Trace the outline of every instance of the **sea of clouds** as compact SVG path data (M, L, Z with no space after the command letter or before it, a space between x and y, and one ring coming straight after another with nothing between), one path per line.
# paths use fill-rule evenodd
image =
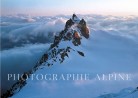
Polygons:
M50 45L53 41L54 36L64 29L65 24L67 20L71 17L70 15L48 16L32 16L20 14L16 15L1 16L1 21L0 25L1 29L0 33L1 41L1 53L0 57L2 62L1 64L2 72L2 80L3 84L1 88L2 88L3 91L10 87L14 82L9 81L8 82L6 77L7 73L22 73L32 68L40 58L43 53L48 50L48 49ZM110 63L105 61L108 59L112 61L119 61L113 64L114 66L120 62L123 62L120 64L130 64L132 60L132 66L134 65L135 66L138 62L136 61L138 53L137 51L138 49L137 44L138 46L138 17L136 16L124 16L126 17L118 16L113 16L91 15L78 15L79 18L84 18L86 21L89 27L91 35L96 34L96 35L93 39L93 44L95 40L94 48L91 49L96 52L92 54L97 55L97 59L93 58L94 62L91 63L96 64L106 64ZM61 86L62 82L58 83L56 82L50 82L42 81L40 82L36 81L36 82L29 84L32 86L36 85L35 90L36 94L37 94L37 90L39 86L45 87L46 88L41 88L49 92L49 96L51 97L53 93L56 95L62 94L65 89ZM70 84L70 82L66 85L64 86L70 89L74 89L73 91L77 90L82 89L82 91L87 90L83 88L90 87L88 86L93 84L97 85L97 81L84 82L80 81L76 81ZM112 89L106 89L104 85L106 84L102 83L103 82L99 83L105 90L109 91ZM118 50L113 54L117 54L115 56L111 57L111 53L114 49ZM31 89L28 88L30 87L25 87L29 90L24 91L23 93L25 94L29 91L31 93ZM84 92L84 98L86 94L89 98L90 92ZM70 70L69 67L62 66L62 68L66 68L63 70ZM95 96L97 91L97 87L97 86L94 87L95 91ZM108 56L103 59L100 58L104 55ZM79 70L76 70L78 66L77 65L76 69L70 69L77 72ZM132 85L135 84L136 80L131 82ZM77 93L73 93L75 94L80 95L80 94L79 90ZM70 93L68 89L66 93L66 95ZM94 69L97 70L95 69L101 66L95 66ZM52 74L55 70L53 68L51 72ZM125 87L128 83L127 81L126 84L121 87ZM102 61L98 62L98 55L100 60ZM41 92L43 96L46 93L42 92ZM124 47L126 48L121 48L121 44ZM125 58L124 58L120 60L121 57L127 57ZM115 85L115 83L111 83L111 85ZM120 53L120 49L121 50L123 54ZM123 83L118 84L122 86ZM97 94L102 93L104 93L102 91ZM101 42L100 43L102 44L95 44L97 43ZM121 56L120 57L119 59L117 55ZM128 55L124 54L128 52ZM89 91L93 89L89 88ZM62 90L58 92L57 91L61 89ZM116 44L113 46L114 42ZM102 56L100 57L101 52ZM28 94L27 98L30 95ZM108 48L107 52L106 48ZM93 68L93 66L89 67ZM132 67L132 69L134 68L136 67ZM100 89L99 85L98 89ZM32 96L34 94L30 94ZM96 51L99 51L99 53L97 52ZM105 68L102 69L106 69L106 66ZM102 71L101 69L98 70ZM127 62L124 61L127 60ZM58 71L60 71L59 68ZM129 46L128 48L126 47ZM56 69L58 68L57 66ZM56 91L57 93L55 94ZM66 96L61 96L64 97ZM70 95L69 98L71 97Z
M64 29L65 23L70 16L67 16L61 15L53 17L47 16L32 16L34 17L27 15L19 14L17 15L1 16L1 24L0 22L1 30L0 35L2 44L1 47L2 50L11 48L23 46L25 44L45 43L49 43L53 41L53 37L62 30ZM89 26L89 28L91 28L95 30L99 30L106 31L112 34L117 34L123 36L125 36L131 38L135 38L135 36L138 36L138 17L134 16L128 16L124 17L118 16L111 16L93 15L77 15L81 18L84 18Z
M61 17L54 17L56 18L48 17L32 17L25 15L18 15L14 16L2 16L1 19L2 20L0 26L1 24L1 40L3 44L1 45L2 49L2 50L11 48L18 47L22 46L26 44L44 43L49 43L53 41L53 37L63 29L66 21L66 19Z

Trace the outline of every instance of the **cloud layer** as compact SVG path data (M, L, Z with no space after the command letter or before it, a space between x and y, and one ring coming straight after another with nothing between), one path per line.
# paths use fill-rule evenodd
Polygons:
M80 15L78 16L84 18L87 22L91 31L91 35L90 42L85 42L83 46L85 53L89 56L82 59L75 55L71 56L63 65L65 66L52 66L52 68L41 71L38 71L38 73L54 73L55 71L58 73L62 72L64 73L69 72L82 73L80 72L101 73L109 73L114 71L123 72L129 72L134 74L134 81L129 82L120 82L122 83L111 82L105 83L107 82L93 81L85 81L63 82L57 81L59 82L35 81L28 81L29 84L23 88L24 90L19 93L15 98L17 98L22 94L27 97L31 96L35 98L39 92L42 98L47 92L47 96L52 97L58 96L60 97L73 98L75 95L83 98L86 97L94 97L93 93L96 95L103 93L105 91L109 92L110 91L118 91L117 85L120 85L120 89L121 89L128 85L135 86L137 79L136 80L137 74L137 61L138 55L137 49L138 49L137 45L138 39L138 17L134 16L124 17L109 16L93 15ZM68 17L63 15L53 17L41 16L30 17L25 15L20 14L16 16L2 16L1 29L0 38L1 36L2 46L1 56L2 64L2 79L4 89L8 88L12 83L7 82L5 76L8 73L21 73L32 68L44 52L49 48L49 43L53 42L53 37L64 28L65 23ZM115 89L108 87L114 85ZM37 90L41 87L42 90L39 91ZM101 90L101 86L105 90L103 91ZM78 58L79 61L74 60ZM71 96L65 96L69 94ZM59 65L58 63L54 65ZM73 62L73 64L70 63Z
M2 17L1 28L1 36L2 46L1 44L2 50L11 48L16 47L23 46L25 44L45 43L49 43L53 41L53 39L54 35L60 32L64 27L66 19L65 18L57 17L54 18L50 17L33 17L22 15L19 15L15 16L4 16Z
M32 17L27 15L17 14L19 15L9 16L2 16L1 19L1 35L0 33L2 43L5 43L1 45L2 49L2 50L10 48L22 46L25 44L44 43L48 43L53 41L53 38L55 34L59 32L64 28L65 24L66 21L69 16L66 16L62 15L54 17L42 16L38 16ZM129 38L136 38L137 35L138 37L138 17L134 16L121 17L117 16L110 16L92 15L81 15L79 16L86 19L89 26L89 27L95 30L101 30L106 31L110 33L128 37Z

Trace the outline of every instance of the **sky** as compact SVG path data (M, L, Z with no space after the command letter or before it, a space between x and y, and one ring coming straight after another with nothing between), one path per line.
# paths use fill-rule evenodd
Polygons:
M18 13L34 15L51 15L68 14L76 13L81 14L101 14L126 15L138 15L138 8L137 3L138 5L138 0L1 0L1 11L2 15L13 14L18 14Z

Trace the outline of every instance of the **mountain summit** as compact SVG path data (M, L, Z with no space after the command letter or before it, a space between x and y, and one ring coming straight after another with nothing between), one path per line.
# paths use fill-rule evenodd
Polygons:
M54 41L51 45L50 47L43 55L34 67L33 69L28 72L24 72L22 76L10 89L11 90L7 90L7 92L2 95L2 98L6 98L11 96L15 94L18 90L19 92L21 88L26 85L27 81L26 83L27 78L31 76L34 72L44 66L51 66L56 62L64 63L63 62L67 56L68 58L70 53L71 52L75 52L79 54L81 56L85 56L83 52L80 50L78 46L80 46L83 38L89 39L89 30L86 23L84 19L82 19L80 20L74 13L72 17L66 22L64 30L63 30L59 33L60 34L55 36Z
M80 19L75 15L77 14L73 14L72 17L73 22L74 21L78 21L79 23Z

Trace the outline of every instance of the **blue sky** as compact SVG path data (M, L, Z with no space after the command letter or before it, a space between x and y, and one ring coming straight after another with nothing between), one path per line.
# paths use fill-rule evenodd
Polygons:
M49 15L66 14L71 14L75 12L75 13L84 14L88 14L92 13L99 14L109 14L122 15L120 14L129 15L138 15L138 5L137 7L138 1L136 0L1 0L2 4L2 14L14 14L21 13L37 15Z

